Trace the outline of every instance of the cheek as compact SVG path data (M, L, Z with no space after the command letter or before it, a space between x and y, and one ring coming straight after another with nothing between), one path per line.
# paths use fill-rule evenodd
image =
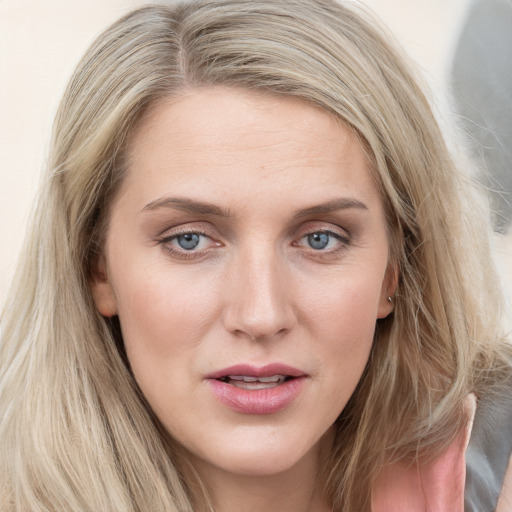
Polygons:
M179 376L193 361L193 354L201 343L211 326L211 322L218 316L217 308L216 291L211 285L191 279L183 278L170 272L157 271L156 267L142 271L132 271L126 266L123 272L116 277L116 293L118 300L118 311L126 352L132 369L138 383L145 392L156 386L159 378L172 373Z
M304 304L302 311L309 317L309 321L315 324L317 328L329 331L333 336L337 333L345 334L344 340L348 342L350 338L371 337L375 328L381 295L382 281L384 272L353 268L351 271L347 271L340 275L325 278L320 282L304 284L301 288L301 300Z
M321 362L322 374L326 380L326 387L330 392L328 400L337 405L340 412L353 392L365 368L373 342L380 296L380 280L367 274L363 277L352 274L350 278L338 279L336 286L324 286L321 293L315 294L313 301L304 309L311 331L315 333L315 354Z
M190 388L190 376L196 372L197 355L202 349L202 343L209 328L208 323L215 314L214 310L215 300L210 300L214 294L205 290L200 294L196 287L176 279L164 279L164 274L159 274L158 278L152 278L146 274L144 281L139 283L132 279L130 289L125 289L119 294L124 296L119 305L119 315L125 348L128 360L135 379L142 392L152 409L170 432L180 438L180 421L176 425L175 417L187 417L194 413L195 405L198 401L197 390Z

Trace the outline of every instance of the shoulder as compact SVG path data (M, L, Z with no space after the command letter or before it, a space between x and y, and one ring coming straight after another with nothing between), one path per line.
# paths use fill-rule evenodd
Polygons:
M512 511L512 457L511 457L508 464L501 491L496 508L496 512L508 512Z
M426 464L405 464L400 462L387 466L378 477L372 490L372 512L416 512L428 510L438 512L494 512L512 512L512 383L499 392L486 396L479 400L477 405L474 395L470 395L466 401L468 420L465 428L438 458Z
M476 408L476 401L474 395L469 395L466 401L467 422L465 426L444 452L437 458L426 463L415 462L407 464L402 462L398 462L385 467L378 477L372 490L372 512L422 512L426 510L438 512L462 512L464 508L464 494L466 470L465 463L465 454L469 441Z
M465 508L466 512L478 512L485 511L508 512L512 511L512 468L509 461L512 450L512 381L498 391L483 397L479 400L470 442L466 454L466 473Z

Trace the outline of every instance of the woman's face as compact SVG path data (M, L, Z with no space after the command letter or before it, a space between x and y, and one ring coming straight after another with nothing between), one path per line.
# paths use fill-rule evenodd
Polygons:
M393 308L386 298L393 293L394 270L388 263L388 243L383 205L371 176L363 149L351 132L326 112L296 100L217 87L197 90L156 105L142 118L128 142L127 176L112 205L106 241L93 291L97 307L104 316L119 315L127 355L134 375L146 399L170 435L183 446L201 473L217 470L246 475L271 475L291 468L305 461L318 461L320 450L330 438L332 425L352 395L368 359L377 319L387 316Z

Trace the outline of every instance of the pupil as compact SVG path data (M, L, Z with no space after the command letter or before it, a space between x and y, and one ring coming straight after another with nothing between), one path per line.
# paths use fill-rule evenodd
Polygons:
M185 249L186 250L191 250L195 248L199 243L199 235L194 233L189 233L181 235L177 236L177 241L181 248Z
M315 249L319 249L319 250L323 249L328 245L329 239L329 235L326 233L313 233L309 235L308 236L308 242L311 247Z

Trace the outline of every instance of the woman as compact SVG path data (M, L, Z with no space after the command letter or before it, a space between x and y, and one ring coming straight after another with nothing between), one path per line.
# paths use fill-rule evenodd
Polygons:
M108 28L91 47L76 70L57 114L49 168L2 325L2 510L142 511L273 510L316 511L463 510L465 457L476 395L484 405L506 386L512 357L503 339L501 301L489 252L489 234L472 188L454 167L426 101L407 68L366 16L333 1L203 1L138 9ZM466 490L468 508L481 482Z

